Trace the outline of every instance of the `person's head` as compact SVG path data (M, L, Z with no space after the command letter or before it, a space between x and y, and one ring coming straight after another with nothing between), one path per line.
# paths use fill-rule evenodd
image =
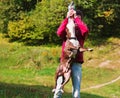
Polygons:
M78 10L76 10L76 15L81 17L81 19L83 19L83 15L82 11Z

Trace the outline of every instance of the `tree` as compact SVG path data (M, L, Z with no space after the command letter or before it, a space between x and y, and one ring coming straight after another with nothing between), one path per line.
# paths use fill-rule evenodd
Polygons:
M84 10L83 11L86 16L85 17L86 21L90 27L91 32L95 35L96 32L98 36L107 36L105 37L116 35L113 33L118 32L120 32L120 25L117 24L119 24L118 21L120 21L119 14L120 16L120 9L119 11L120 5L120 1L118 0L110 1L112 0L74 0L78 3L75 4L77 4L77 8L82 9L80 10ZM118 33L117 35L119 35Z
M23 17L17 21L13 21L9 22L9 35L11 38L12 39L17 39L35 43L39 44L46 43L54 42L58 41L58 36L57 38L56 31L58 26L63 19L66 15L68 3L68 1L60 0L43 0L37 4L35 10L33 10L26 14L28 14L28 15ZM29 17L26 19L30 21L23 21L27 18L25 17ZM24 26L19 26L22 22ZM32 29L32 30L30 29L31 27ZM27 28L26 26L27 24ZM14 29L15 28L17 29Z
M35 5L40 1L42 0L1 0L0 3L0 11L1 9L0 16L0 30L4 33L8 33L8 25L9 21L15 21L20 19L20 14L26 13L30 11L35 8Z

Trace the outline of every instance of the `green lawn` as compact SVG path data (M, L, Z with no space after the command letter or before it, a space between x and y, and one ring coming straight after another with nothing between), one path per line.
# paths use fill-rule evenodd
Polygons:
M15 43L9 43L7 40L0 38L0 98L52 98L53 94L52 95L51 91L54 85L54 75L56 68L59 64L59 60L58 60L60 55L61 47L57 46L50 47L44 46L25 46L21 44ZM84 90L83 89L108 82L120 76L120 57L120 53L119 51L120 47L115 44L120 44L120 39L115 39L113 38L108 40L109 44L94 47L93 46L94 50L92 53L88 52L85 53L85 62L83 65L82 77L81 98L120 98L120 80L109 85L100 88ZM71 93L72 86L70 81L65 87L65 93L63 94L63 98L72 98Z

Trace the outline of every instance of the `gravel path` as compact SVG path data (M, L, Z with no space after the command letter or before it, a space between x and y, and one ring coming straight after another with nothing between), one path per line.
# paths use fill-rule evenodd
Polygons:
M103 87L107 85L109 85L119 80L120 80L120 76L117 77L117 78L108 82L101 84L99 84L95 86L93 86L86 88L81 89L81 91L85 91L86 90L99 88Z

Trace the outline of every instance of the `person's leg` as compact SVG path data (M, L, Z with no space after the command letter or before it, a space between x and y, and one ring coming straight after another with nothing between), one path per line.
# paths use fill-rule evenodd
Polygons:
M82 65L79 63L73 63L72 66L71 70L72 69L71 77L72 75L72 81L73 89L72 94L73 92L73 98L80 98L80 87L82 75L82 71L81 73L82 69Z
M63 77L61 76L59 76L57 80L57 85L55 90L54 97L52 98L61 98L63 91L61 88L61 85L63 81Z

